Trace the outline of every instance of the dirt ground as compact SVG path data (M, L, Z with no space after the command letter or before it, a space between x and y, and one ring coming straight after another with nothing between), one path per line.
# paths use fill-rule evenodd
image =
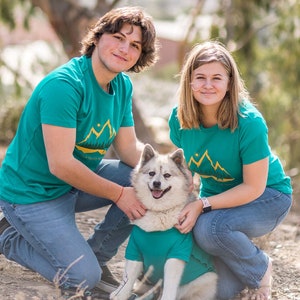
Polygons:
M273 300L300 300L300 209L295 206L282 224L273 232L267 236L254 241L269 254L273 260L273 288L272 292ZM55 300L59 299L58 291L53 285L45 280L37 274L20 266L13 262L6 260L3 255L0 255L0 300ZM102 218L105 213L104 209L78 214L77 219L78 226L82 233L86 237L92 233L94 227ZM110 264L112 272L118 277L121 277L124 264L123 256L126 243L121 247L117 256L112 260Z
M284 222L271 234L256 241L273 259L274 273L273 291L272 292L273 300L300 300L300 217L299 213L291 212ZM42 300L59 299L58 293L53 285L44 280L42 277L12 262L6 260L3 255L0 255L0 300ZM82 213L77 215L78 226L86 238L91 233L93 227L104 214L105 210ZM123 257L125 245L123 245L118 254L110 264L112 270L116 276L121 277L124 262Z

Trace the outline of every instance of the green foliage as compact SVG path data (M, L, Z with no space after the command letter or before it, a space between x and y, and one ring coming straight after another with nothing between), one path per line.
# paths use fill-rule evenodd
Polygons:
M29 22L30 18L34 13L34 9L30 1L26 0L1 0L0 3L0 22L5 25L9 27L12 31L16 27L16 23L15 12L17 7L21 7L24 12L23 27L27 29L29 29Z
M25 44L19 45L10 45L9 48L2 48L0 52L0 69L1 73L0 80L0 143L6 144L10 142L16 131L21 113L25 103L29 97L35 84L35 82L31 76L26 73L27 77L22 73L25 65L30 67L28 73L43 77L42 76L51 70L56 66L66 60L66 55L55 45L49 44L41 48L41 55L32 46L29 50ZM16 27L16 10L21 9L24 13L22 23L22 27L29 29L29 21L34 13L34 9L29 0L0 0L0 4L1 14L0 23L8 26L11 31ZM15 64L10 64L5 54L7 50L15 56ZM52 54L49 60L45 60L45 52ZM34 58L29 61L27 57L29 52ZM41 47L41 44L33 46L35 47ZM12 80L7 81L7 77L12 78ZM21 52L22 55L16 54Z
M272 116L274 127L279 134L279 139L285 143L278 146L278 148L287 148L287 160L289 168L296 167L300 168L300 107L299 109L300 93L299 83L300 79L300 62L298 58L300 57L300 5L299 1L290 0L287 4L286 1L278 1L276 6L273 7L278 18L276 23L270 30L270 37L268 40L268 52L265 57L264 63L265 69L268 73L269 91L275 90L279 91L276 99L269 100L270 104L267 109L276 105L278 109L277 113Z
M14 13L12 8L15 6L16 2L17 1L11 0L1 0L0 5L1 17L1 21L6 24L12 29L14 29L16 25L14 17Z
M10 101L0 106L0 143L7 144L9 143L15 134L19 121L19 119L24 107L24 103L22 103L19 101Z
M19 69L14 69L8 65L3 55L5 48L3 47L0 52L0 67L1 71L0 82L0 105L3 105L12 98L16 99L21 98L27 97L28 93L28 89L31 88L31 84L28 80L24 78ZM34 13L34 9L30 1L26 0L0 0L0 24L7 26L9 30L16 29L17 21L16 10L22 10L23 14L22 26L26 29L29 29L29 21ZM8 74L14 77L13 84L8 84L3 82L4 76ZM0 45L2 42L0 39Z
M213 20L210 30L210 37L222 41L232 51L238 63L241 73L252 96L267 120L269 128L269 137L271 145L287 164L287 168L300 167L300 109L298 104L300 99L300 90L299 86L300 78L300 1L294 0L255 0L251 1L237 0L219 0L219 10L211 14ZM1 20L11 28L15 27L14 9L20 4L25 13L24 25L28 26L28 21L33 12L30 0L0 0ZM174 64L151 74L162 82L164 86L167 80L173 79L178 70ZM201 41L200 28L190 43ZM163 6L159 6L162 12L168 10L168 2L164 2ZM21 91L21 81L16 81L15 91ZM0 92L6 93L6 88L0 86ZM158 82L156 81L153 89L157 88ZM151 6L146 0L145 5ZM166 94L161 98L166 98Z
M300 76L300 29L300 2L295 0L282 1L262 0L247 1L234 0L232 1L221 1L218 15L224 23L216 20L211 28L211 35L226 44L233 53L239 65L240 71L251 94L267 121L269 128L269 139L273 148L286 163L286 168L300 167L300 109L298 104L300 99L300 90L299 86Z
M156 79L163 81L170 81L172 82L177 81L177 76L180 70L177 62L172 62L158 69L156 69L154 68L147 71L147 75L148 75Z

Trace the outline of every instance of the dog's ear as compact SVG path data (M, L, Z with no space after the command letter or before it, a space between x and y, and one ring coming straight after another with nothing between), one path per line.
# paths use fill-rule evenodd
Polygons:
M153 148L150 144L145 144L145 145L141 158L141 165L145 165L149 160L153 158L156 154L155 150Z
M184 151L180 148L176 150L171 154L170 153L170 158L174 161L176 165L181 166L185 164L185 160L183 152Z

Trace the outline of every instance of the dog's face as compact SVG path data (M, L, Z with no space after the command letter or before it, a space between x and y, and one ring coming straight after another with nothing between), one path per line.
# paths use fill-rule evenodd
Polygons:
M189 191L189 172L184 159L183 151L179 149L168 155L162 155L157 153L151 146L147 144L144 149L139 163L132 173L132 183L141 202L149 209L157 211L163 211L187 202Z

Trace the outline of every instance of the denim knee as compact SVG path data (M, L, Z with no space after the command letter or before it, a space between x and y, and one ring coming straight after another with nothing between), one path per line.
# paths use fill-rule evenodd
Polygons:
M89 267L83 275L82 273L82 279L85 280L86 285L90 288L92 288L96 286L100 280L101 276L101 270L99 266L95 266L93 268Z
M62 285L61 287L63 288L74 287L86 288L91 289L95 287L98 283L100 281L101 275L101 269L99 265L94 263L92 264L78 264L78 266L71 266L67 271L63 278L59 278Z

